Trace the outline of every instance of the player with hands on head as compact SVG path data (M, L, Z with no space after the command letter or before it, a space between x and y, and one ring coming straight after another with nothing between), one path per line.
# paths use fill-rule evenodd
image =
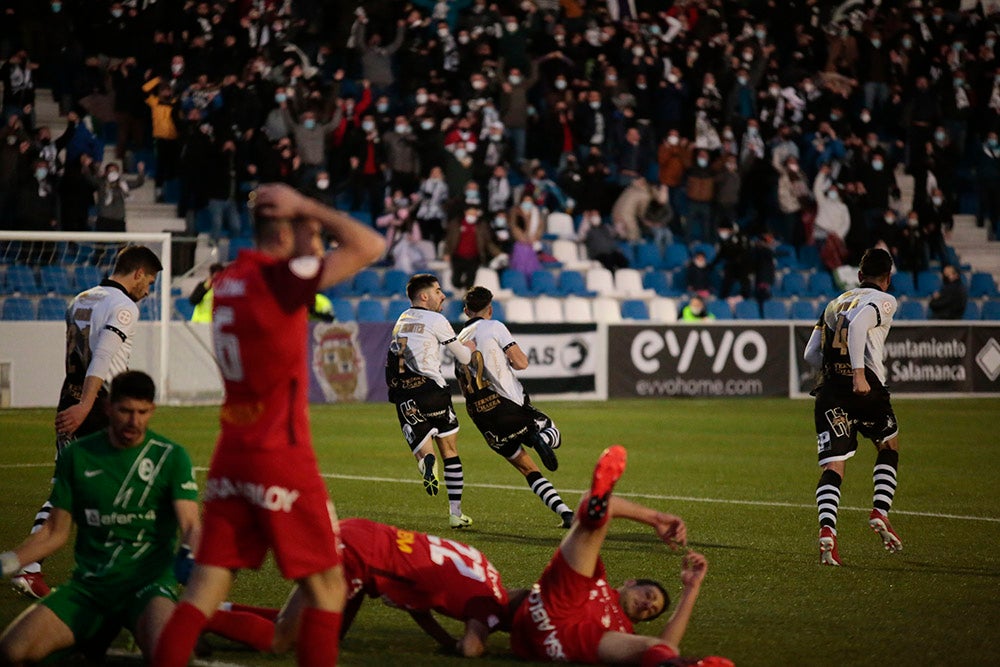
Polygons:
M503 323L493 319L492 292L485 287L475 286L465 295L464 302L466 315L470 318L458 336L459 341L475 341L475 350L468 365L456 362L456 377L466 400L466 410L491 448L506 459L526 480L532 491L554 512L561 517L563 527L569 528L574 515L549 480L545 478L524 447L534 448L547 469L555 472L559 463L553 450L561 445L561 434L551 419L532 405L529 397L513 371L526 369L530 361Z
M383 255L384 239L369 227L282 184L266 184L251 193L257 248L242 251L214 283L212 328L216 355L226 394L220 414L221 430L206 481L203 539L196 553L196 563L184 595L164 629L153 656L154 666L186 666L200 632L227 596L238 569L259 568L270 549L283 576L297 582L306 600L297 644L300 665L335 665L339 647L337 639L347 591L338 551L336 516L313 451L308 416L308 384L307 312L317 292L348 278ZM337 246L324 252L322 232L328 233Z
M469 363L476 346L473 341L460 342L450 324L441 313L446 297L436 276L424 273L411 276L406 289L412 306L402 313L393 327L385 370L389 401L395 405L401 430L416 460L425 490L432 497L439 491L434 444L443 460L445 482L449 499L449 525L456 530L472 526L472 519L462 512L461 504L464 485L464 474L457 447L458 420L453 407L451 395L441 371L442 350L447 348L459 363Z
M872 440L877 450L873 476L873 508L869 516L869 526L880 538L885 549L894 553L902 550L901 540L892 527L887 516L895 494L899 456L898 425L891 403L884 360L884 344L897 309L896 299L888 293L893 263L890 254L883 249L873 248L865 252L860 264L858 287L847 291L829 302L817 322L804 352L805 360L820 371L819 383L813 393L816 398L814 412L819 461L822 471L815 493L820 527L819 539L820 563L833 566L842 565L837 546L837 518L840 500L840 490L847 462L857 451L859 433Z
M615 444L603 452L595 467L589 492L581 499L574 521L542 575L514 612L511 630L511 644L515 654L528 660L655 666L699 662L706 666L731 667L733 663L723 658L686 659L678 657L679 646L688 625L707 567L704 556L690 551L684 558L681 577L682 591L674 612L658 636L635 635L632 623L655 619L667 609L670 600L662 585L650 579L630 579L617 589L609 587L605 567L600 555L611 518L623 518L649 525L670 548L675 550L687 544L686 526L679 517L643 506L613 495L613 488L625 469L626 449Z

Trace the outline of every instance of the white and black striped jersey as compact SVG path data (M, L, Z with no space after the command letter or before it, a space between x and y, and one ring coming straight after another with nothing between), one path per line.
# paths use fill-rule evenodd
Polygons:
M85 377L92 375L103 377L106 389L114 376L128 369L139 312L137 305L123 287L114 281L104 280L99 286L86 290L75 297L67 309L66 318L66 349L65 368L66 374L60 397L60 405L70 405L79 401ZM94 364L94 353L100 346L109 356L101 359L99 364Z
M514 374L505 351L516 343L507 327L501 322L490 319L475 318L469 322L458 335L459 340L463 343L471 339L475 341L476 349L468 366L468 371L478 376L480 372L496 393L519 405L523 405L525 401L524 389ZM456 376L464 370L456 363Z
M873 287L860 287L845 292L827 305L816 325L817 329L821 329L822 341L822 367L825 380L845 379L849 386L853 372L848 342L850 326L861 313L873 311L875 325L868 329L864 347L864 365L875 375L882 386L886 386L886 375L884 363L884 344L897 308L897 301L893 296Z
M418 307L411 307L402 313L393 328L389 352L403 357L405 365L409 370L433 380L439 387L446 387L447 383L441 372L442 357L441 352L443 347L456 340L456 335L450 323L442 314Z

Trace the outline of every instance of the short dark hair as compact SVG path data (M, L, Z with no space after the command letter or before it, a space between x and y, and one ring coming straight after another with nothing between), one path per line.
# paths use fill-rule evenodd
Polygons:
M860 263L860 272L865 278L876 279L890 275L893 267L893 261L890 253L883 249L879 248L869 248L864 254Z
M128 398L154 402L156 390L154 380L144 372L136 370L129 370L121 373L112 379L108 400L112 403Z
M669 606L671 601L669 595L661 583L655 580L646 578L635 579L635 585L640 586L652 586L658 589L662 595L664 602L662 607L657 614L646 619L643 621L651 621L659 617L666 611Z
M420 273L412 276L407 283L406 292L408 298L412 301L416 298L419 293L425 289L429 288L439 281L438 277L432 274L426 273Z
M139 269L143 269L148 274L152 275L163 270L162 264L156 254L146 246L140 245L127 245L117 253L113 274L129 274Z
M467 293L464 298L464 306L467 312L472 313L480 312L490 305L493 299L493 294L488 288L481 286L473 286Z

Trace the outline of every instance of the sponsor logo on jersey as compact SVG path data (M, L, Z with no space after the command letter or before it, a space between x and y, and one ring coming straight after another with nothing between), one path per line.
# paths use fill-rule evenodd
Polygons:
M187 491L198 491L198 486L196 482L192 480L185 482L181 485L181 489Z
M224 477L206 480L205 501L222 500L234 497L241 497L252 504L271 511L290 512L294 503L301 495L299 491L294 489L288 489L276 485L266 487L262 484L247 482L238 480L234 481Z
M83 475L87 478L92 478L103 473L104 470L98 469L96 470L85 470Z
M246 285L243 280L232 278L224 279L217 285L213 286L214 297L241 297L246 295Z
M84 508L84 514L87 525L98 527L123 526L129 526L135 521L155 521L157 517L156 510L152 509L145 512L134 513L136 512L124 513L113 512L109 514L101 514L98 509L88 508Z
M883 301L881 305L881 309L887 314L890 314L892 310L892 303L889 301Z
M130 325L133 320L133 315L129 310L125 309L118 310L116 315L116 319L121 325L126 326Z
M544 604L539 584L535 584L528 598L528 608L535 630L540 633L545 633L543 644L546 654L550 660L566 660L565 652L558 637L557 629L552 623Z

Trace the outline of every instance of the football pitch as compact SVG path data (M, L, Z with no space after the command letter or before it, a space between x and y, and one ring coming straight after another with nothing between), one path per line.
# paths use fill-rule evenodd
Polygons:
M602 448L617 441L628 448L630 462L616 492L639 502L680 515L687 523L690 546L706 555L710 567L682 648L683 655L725 655L741 666L1000 665L1000 469L996 457L1000 403L997 399L897 400L894 405L901 427L899 485L891 518L905 545L902 554L888 554L866 524L871 504L874 449L866 440L847 467L839 519L839 552L847 567L828 568L818 565L815 488L818 477L811 402L780 399L539 402L563 431L559 470L546 475L572 507L588 485L591 468ZM482 550L497 566L507 587L531 586L563 535L556 517L529 490L520 474L487 447L459 404L459 447L465 470L464 510L476 523L464 533L448 529L446 495L426 496L389 404L314 406L311 423L321 468L341 517L360 516L464 541ZM0 551L20 542L47 493L53 451L52 410L0 410L0 534ZM368 599L341 647L341 665L459 665L460 659L442 655L406 614ZM682 553L672 552L645 526L619 520L613 524L602 553L613 584L638 575L658 578L676 598ZM151 427L188 447L196 466L207 467L216 431L217 408L159 408ZM270 562L259 572L241 573L231 599L253 605L280 606L289 589ZM213 637L213 661L239 665L294 664L294 656L260 656ZM480 665L516 665L504 634L495 634ZM29 604L5 585L0 590L0 622L4 627ZM68 547L45 564L50 583L68 577L72 550ZM663 619L636 627L638 632L655 634L662 628ZM444 618L442 623L456 634L459 625Z

